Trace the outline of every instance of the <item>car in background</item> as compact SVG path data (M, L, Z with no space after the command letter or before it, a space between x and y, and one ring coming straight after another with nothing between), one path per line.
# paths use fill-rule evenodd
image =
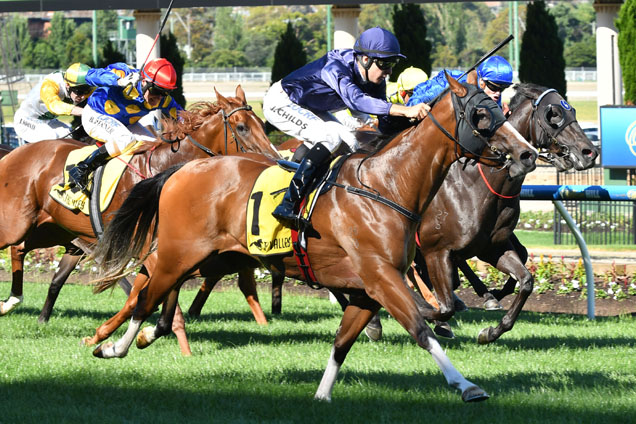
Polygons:
M8 123L1 126L0 129L0 144L9 147L13 149L20 146L20 145L24 144L23 140L19 138L12 123Z
M599 130L598 126L592 126L588 127L582 128L585 134L595 147L600 147L600 143Z

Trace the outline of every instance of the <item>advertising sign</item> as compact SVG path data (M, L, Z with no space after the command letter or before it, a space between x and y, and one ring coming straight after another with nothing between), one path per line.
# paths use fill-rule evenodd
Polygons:
M601 106L600 112L601 154L601 162L603 167L608 168L636 168L636 106Z

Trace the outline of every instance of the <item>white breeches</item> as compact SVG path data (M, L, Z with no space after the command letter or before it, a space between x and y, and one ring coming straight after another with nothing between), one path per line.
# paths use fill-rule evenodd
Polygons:
M286 134L304 141L311 148L317 143L321 143L333 153L342 142L346 143L354 152L359 147L354 134L351 129L336 120L334 116L327 113L320 117L315 113L292 102L283 90L280 81L273 84L267 92L263 100L263 112L267 121Z
M142 122L143 118L137 123L127 126L113 117L96 112L88 105L84 107L82 114L82 122L84 129L90 137L105 143L105 147L110 156L114 157L119 155L138 141L151 141L155 140L151 133L143 126ZM154 119L150 115L149 120Z
M14 116L14 127L18 136L28 143L33 143L44 140L68 137L72 130L70 125L60 121L58 119L44 120L31 117L27 115L18 109Z

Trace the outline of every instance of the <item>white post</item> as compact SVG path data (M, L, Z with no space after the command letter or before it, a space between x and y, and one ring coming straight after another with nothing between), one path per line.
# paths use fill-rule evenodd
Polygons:
M622 4L622 0L595 0L593 5L596 12L596 45L597 67L597 92L598 106L623 104L622 87L622 75L619 60L617 37L618 31L614 24L614 21Z
M359 5L350 5L344 6L334 5L331 10L332 11L334 30L334 49L352 48L358 35L358 16L360 15L361 9Z
M161 18L161 13L160 9L154 9L152 10L136 10L132 13L136 21L136 67L141 67L147 57L151 60L159 57L160 48L158 40L151 52L150 49L159 30Z

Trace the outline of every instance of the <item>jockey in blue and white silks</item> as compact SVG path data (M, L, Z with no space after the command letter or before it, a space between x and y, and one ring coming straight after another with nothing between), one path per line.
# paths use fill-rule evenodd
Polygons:
M482 62L477 69L478 83L479 87L501 107L501 92L512 84L513 74L511 65L501 56L494 55ZM416 86L414 93L409 100L408 105L414 105L422 103L429 103L447 87L448 84L443 71L427 81ZM456 70L445 70L448 74L457 79L464 72ZM459 82L465 82L467 77L463 77Z
M353 152L357 149L357 140L349 127L336 119L332 113L349 107L353 114L360 113L382 116L389 115L420 119L427 115L429 107L423 104L410 107L386 101L386 77L391 74L393 66L404 56L400 52L399 42L391 32L376 26L363 32L355 43L353 49L332 50L321 58L302 67L272 85L263 99L263 112L268 122L287 134L303 141L311 148L302 161L282 202L274 212L274 216L283 221L292 221L296 219L295 205L304 194L307 184L312 181L317 170L344 141Z

